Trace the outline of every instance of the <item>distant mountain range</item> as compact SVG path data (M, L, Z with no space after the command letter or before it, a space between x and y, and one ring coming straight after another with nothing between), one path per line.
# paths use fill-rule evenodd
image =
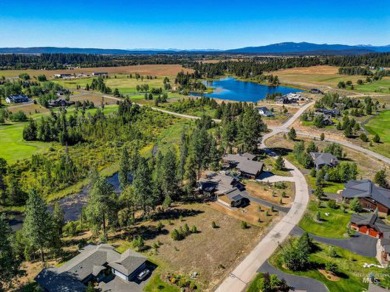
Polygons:
M390 45L384 46L358 45L353 46L349 45L335 44L317 44L304 42L296 43L291 41L263 46L238 48L237 49L221 50L215 50L211 49L207 50L191 50L163 49L137 49L133 50L113 49L85 48L51 47L29 47L25 48L19 47L0 48L0 54L31 54L54 53L63 53L67 54L72 53L88 54L111 55L144 54L175 54L198 53L202 53L219 54L223 53L232 54L252 54L275 55L353 55L370 53L375 52L390 52Z

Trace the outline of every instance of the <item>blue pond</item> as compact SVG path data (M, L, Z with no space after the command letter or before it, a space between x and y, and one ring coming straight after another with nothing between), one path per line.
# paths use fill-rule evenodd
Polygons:
M210 81L206 81L204 84L209 87L213 87L214 91L211 93L203 94L207 97L229 100L247 102L256 102L265 98L267 94L278 93L284 94L300 92L303 90L301 90L289 87L281 86L272 87L252 82L246 82L238 80L232 77L227 77L218 80ZM200 94L193 94L196 95Z

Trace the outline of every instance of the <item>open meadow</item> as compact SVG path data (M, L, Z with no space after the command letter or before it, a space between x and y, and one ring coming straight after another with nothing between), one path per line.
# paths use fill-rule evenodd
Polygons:
M282 83L306 87L307 88L318 86L324 90L333 88L337 88L338 83L341 81L345 82L349 80L353 82L355 89L347 91L351 94L358 92L367 93L369 92L390 93L390 77L385 77L381 80L370 83L366 83L362 85L357 85L356 83L358 79L366 80L366 76L354 75L342 75L338 74L338 67L322 65L324 66L300 67L280 70L272 72L273 74L278 75L279 79Z

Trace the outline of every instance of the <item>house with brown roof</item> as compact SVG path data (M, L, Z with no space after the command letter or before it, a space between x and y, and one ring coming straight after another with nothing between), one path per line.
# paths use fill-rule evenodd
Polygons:
M350 221L350 227L354 230L360 233L368 235L372 237L379 238L383 238L384 234L390 232L390 226L380 219L376 210L375 212L366 214L352 214Z
M379 213L386 215L386 216L390 214L390 190L375 185L372 181L366 179L364 180L354 180L350 181L345 185L345 189L341 193L343 200L344 198L347 202L354 198L358 198L360 203L363 208L372 211L378 209Z

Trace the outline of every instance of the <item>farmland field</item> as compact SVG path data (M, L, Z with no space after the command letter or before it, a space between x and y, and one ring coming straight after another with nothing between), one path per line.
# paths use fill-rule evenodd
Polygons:
M0 71L0 76L9 77L16 77L22 73L27 73L31 76L36 76L44 74L49 78L53 78L53 74L67 73L71 74L76 73L81 73L90 74L93 72L108 72L109 75L114 74L121 74L139 73L140 75L165 76L176 76L176 74L182 70L185 71L192 72L192 70L184 68L180 65L162 64L155 65L143 65L131 66L109 67L80 68L76 68L72 70L65 69L63 70L6 70Z
M342 75L338 74L338 67L330 66L311 66L313 67L295 68L279 70L272 73L277 75L282 83L287 84L291 84L308 87L317 86L321 86L325 88L329 87L337 88L337 84L341 81L352 81L355 87L355 90L349 90L351 93L356 92L376 92L389 93L390 81L390 77L385 77L381 80L369 84L357 85L356 83L358 79L365 80L366 76L354 75L356 76Z

